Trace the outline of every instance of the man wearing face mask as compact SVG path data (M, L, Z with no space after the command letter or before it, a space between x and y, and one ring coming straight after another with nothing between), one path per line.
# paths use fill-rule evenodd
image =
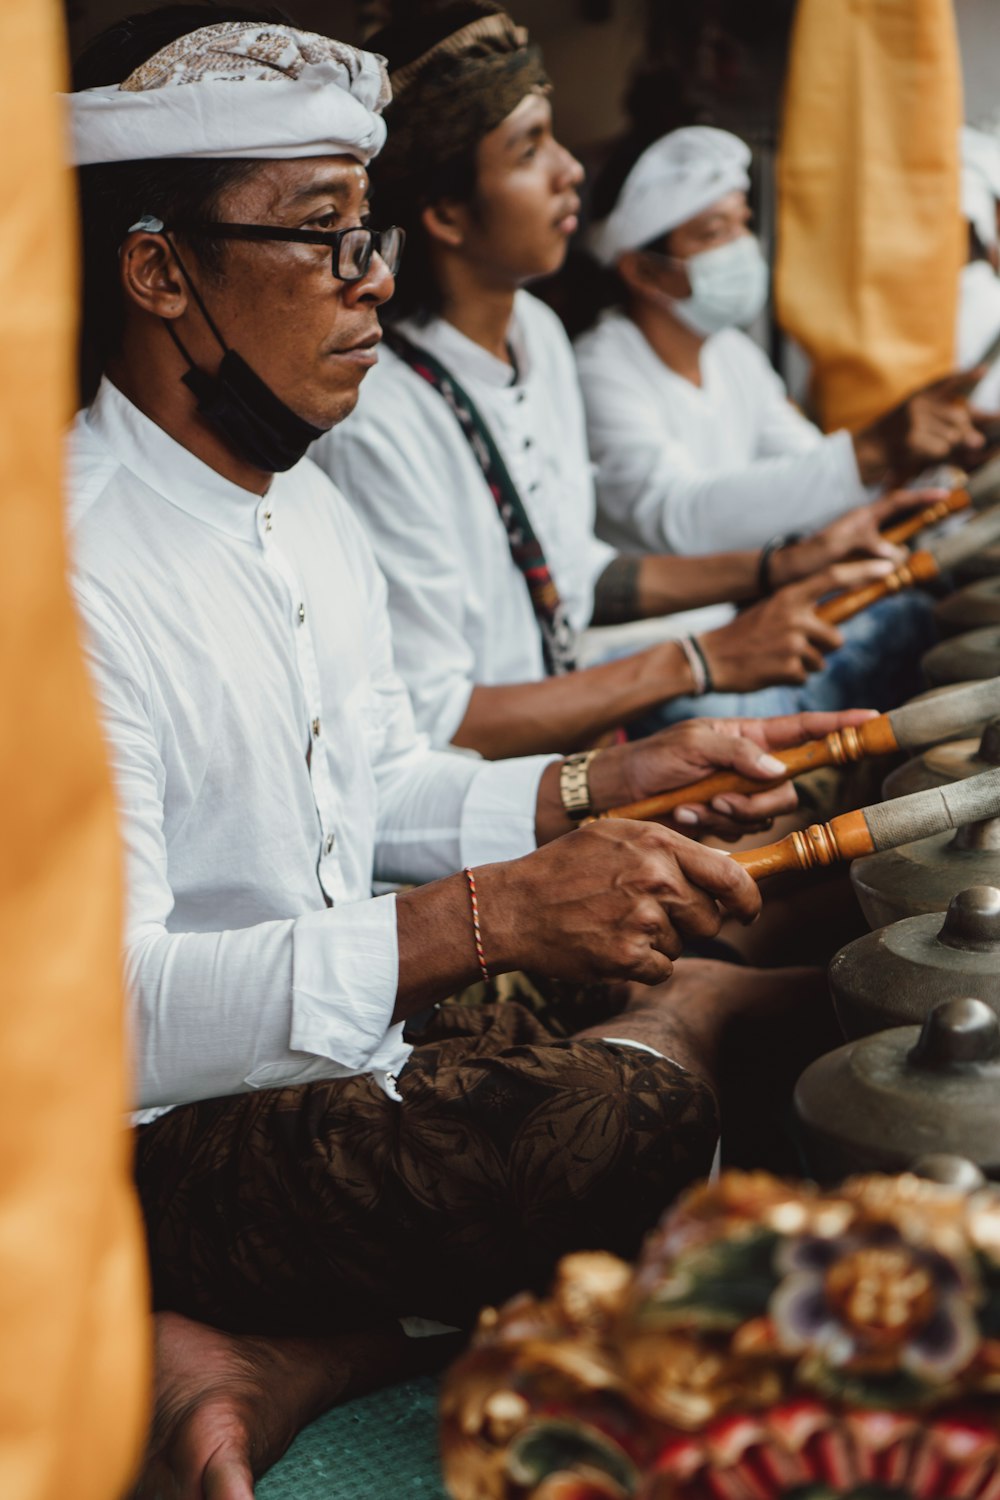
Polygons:
M749 148L733 134L698 125L674 131L645 149L629 172L609 213L590 231L590 248L602 265L618 274L622 301L577 342L592 456L597 464L599 532L616 546L690 554L725 546L755 547L783 534L820 526L864 500L867 486L983 445L968 410L945 389L922 392L863 432L823 434L794 409L764 354L742 331L764 308L768 290L768 269L748 223Z

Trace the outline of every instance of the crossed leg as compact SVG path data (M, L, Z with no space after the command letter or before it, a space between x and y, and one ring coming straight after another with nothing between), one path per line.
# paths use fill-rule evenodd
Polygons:
M346 1398L449 1359L455 1339L409 1340L390 1319L401 1312L417 1312L466 1325L479 1304L543 1279L562 1251L605 1244L629 1254L677 1190L707 1169L717 1133L714 1087L726 1032L734 1020L753 1012L765 1021L815 1000L816 971L754 971L692 960L679 965L669 991L634 989L623 1012L568 1041L545 1041L538 1021L515 1006L494 1008L505 1016L441 1014L445 1038L419 1047L403 1079L404 1110L383 1100L367 1079L284 1092L278 1107L261 1095L185 1108L145 1129L159 1137L140 1141L140 1170L158 1302L188 1311L158 1313L156 1414L135 1500L251 1500L254 1483L313 1416ZM427 1245L380 1261L382 1314L352 1328L345 1308L365 1316L377 1301L369 1266L338 1300L321 1296L324 1247L347 1236L356 1213L371 1217L373 1241L420 1233L458 1207L466 1224L427 1232ZM349 1203L320 1191L328 1222L317 1224L303 1208L319 1172L356 1186ZM254 1170L241 1157L278 1152L277 1166L260 1184L267 1205L252 1210ZM204 1221L192 1238L187 1216L213 1205L223 1232L213 1254L206 1252ZM677 1063L601 1042L607 1036L630 1038L661 1050ZM304 1333L318 1302L331 1331L318 1337ZM384 1110L392 1132L388 1144L371 1139ZM343 1274L352 1257L334 1254L325 1274ZM295 1212L283 1244L275 1234L276 1219ZM357 1137L350 1118L360 1102L366 1128ZM285 1155L291 1145L310 1160L306 1170ZM363 1262L369 1247L354 1243L353 1254ZM287 1190L281 1202L269 1202L279 1183ZM374 1196L362 1168L381 1184ZM414 1137L400 1128L408 1109Z

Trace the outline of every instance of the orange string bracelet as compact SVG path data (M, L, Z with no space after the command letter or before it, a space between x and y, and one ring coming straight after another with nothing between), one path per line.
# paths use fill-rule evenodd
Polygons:
M471 868L465 866L464 871L467 880L469 891L476 952L483 980L488 983L491 981L491 975L485 959L479 915L475 878Z

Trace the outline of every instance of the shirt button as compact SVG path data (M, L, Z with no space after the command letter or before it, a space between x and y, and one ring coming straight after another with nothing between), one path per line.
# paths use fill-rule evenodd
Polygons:
M317 717L312 720L311 729L313 737L318 738L321 732L321 719Z
M523 445L526 450L531 447L533 441L531 437L525 437Z
M306 613L304 603L300 602L298 606L297 614L299 625L304 624L306 616Z
M328 855L332 852L335 844L335 834L331 833L326 836L324 843L324 853Z
M266 533L272 531L272 511L269 509L264 512L265 528Z

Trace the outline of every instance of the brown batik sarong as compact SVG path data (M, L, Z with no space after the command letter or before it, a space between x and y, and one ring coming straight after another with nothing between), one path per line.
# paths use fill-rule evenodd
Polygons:
M179 1107L138 1131L137 1176L147 1229L156 1304L233 1330L332 1332L413 1314L464 1326L483 1303L544 1283L557 1256L573 1249L602 1247L629 1255L675 1193L709 1168L719 1124L711 1088L680 1067L644 1051L558 1037L524 1004L446 1005L436 1012L399 1079L404 1103L393 1102L368 1076L237 1095Z

